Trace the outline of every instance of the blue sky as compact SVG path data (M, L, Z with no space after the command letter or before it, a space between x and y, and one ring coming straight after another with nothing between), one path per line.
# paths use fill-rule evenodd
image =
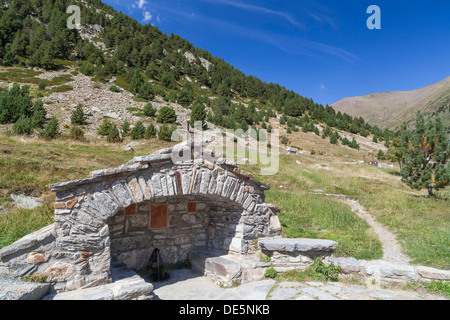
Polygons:
M228 62L248 75L253 75L267 82L274 82L322 104L331 104L343 98L385 91L417 89L444 79L450 75L450 0L419 1L383 0L291 0L287 1L271 0L103 0L103 2L132 17L142 24L150 23L168 34L174 33ZM366 22L371 15L366 12L369 5L377 5L381 10L381 30L368 30Z

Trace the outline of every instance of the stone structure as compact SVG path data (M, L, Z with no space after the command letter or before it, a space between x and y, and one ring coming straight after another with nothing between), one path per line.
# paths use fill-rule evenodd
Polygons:
M20 274L44 274L57 292L69 291L84 288L94 287L111 281L111 261L117 261L135 269L145 268L151 261L156 251L164 264L173 264L187 260L191 251L200 248L205 250L231 252L244 255L256 239L281 235L281 227L276 214L277 208L265 202L264 192L269 186L255 180L252 175L239 169L238 165L221 159L211 162L201 159L193 159L175 164L172 160L172 147L150 156L138 157L118 168L92 172L90 178L52 185L52 191L56 192L55 215L55 224L38 232L40 236L31 235L0 251L1 267L13 268Z

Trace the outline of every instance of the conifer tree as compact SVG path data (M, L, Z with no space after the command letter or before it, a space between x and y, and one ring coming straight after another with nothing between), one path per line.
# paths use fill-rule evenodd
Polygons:
M86 124L87 115L85 114L83 110L83 106L81 104L77 104L79 105L75 108L77 109L73 111L71 118L71 124L74 125L82 125Z
M401 174L403 182L412 188L418 190L426 188L430 197L434 196L433 189L437 190L446 187L450 181L450 170L448 162L450 150L446 131L442 123L442 120L438 117L434 120L425 121L424 116L418 111L416 118L416 124L414 130L408 130L405 123L403 124L401 132L402 153L403 153Z

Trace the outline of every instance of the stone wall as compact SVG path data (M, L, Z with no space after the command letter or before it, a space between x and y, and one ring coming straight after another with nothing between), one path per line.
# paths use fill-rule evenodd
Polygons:
M202 246L206 249L239 250L240 248L230 248L231 243L243 240L244 236L243 227L241 231L237 230L244 210L235 204L217 197L178 196L176 197L161 198L154 201L146 202L137 205L135 214L127 214L125 209L121 209L109 222L111 257L126 264L133 269L142 269L146 267L154 250L159 248L163 264L174 264L188 260L191 249ZM167 205L167 227L159 228L152 227L152 209L153 205ZM190 211L189 204L194 204Z

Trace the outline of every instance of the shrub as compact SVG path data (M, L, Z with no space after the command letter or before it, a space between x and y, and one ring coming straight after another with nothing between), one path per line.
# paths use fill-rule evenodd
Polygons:
M175 123L177 119L176 111L171 108L166 106L160 109L157 117L157 121L164 124L167 123Z
M138 97L144 99L150 100L154 98L155 95L154 90L150 83L146 82L145 81L140 87L138 91Z
M265 277L274 279L276 277L277 273L277 271L272 267L266 270L264 275Z
M27 86L20 87L19 85L15 85L9 90L0 90L0 124L5 124L14 123L23 116L28 117L32 116L32 109L33 105L29 91Z
M104 136L108 136L111 129L113 125L108 119L104 119L102 123L98 129L97 132L97 134Z
M33 132L33 127L31 118L28 118L24 116L22 116L16 121L13 127L13 131L15 134L22 135L31 135Z
M122 142L122 139L116 125L114 124L110 130L110 131L107 137L107 141L110 143L118 143Z
M69 137L74 140L83 141L85 140L84 132L81 127L74 125L70 130Z
M129 121L128 120L124 120L126 121L122 124L121 129L122 133L122 137L123 135L124 137L129 135L131 130Z
M118 93L121 92L121 89L114 85L112 85L109 89L110 91Z
M80 72L85 75L87 76L91 76L94 75L95 71L95 67L91 65L87 62L82 62L80 65Z
M59 123L56 117L53 117L39 134L40 137L44 139L49 140L53 139L61 135L61 134L59 130Z
M45 90L46 88L46 83L44 81L40 81L42 82L39 82L38 87L39 90Z
M130 136L133 140L139 140L144 138L145 134L145 128L141 122L139 120L131 131Z
M143 113L148 117L154 117L156 114L156 110L151 103L147 103L149 104L146 104L143 110Z
M33 109L33 114L31 119L33 127L34 128L42 127L44 125L46 118L47 112L45 108L43 106L43 101L39 100L35 102Z
M154 125L152 124L151 123L145 131L144 138L146 139L150 139L157 136L157 131Z
M309 270L313 276L315 280L330 281L338 281L338 277L341 272L341 268L337 267L332 264L328 266L325 265L320 257L315 259L313 264L309 267Z
M173 132L176 130L176 126L174 124L172 127L166 126L168 125L165 125L161 126L158 134L158 138L161 140L167 141L171 141Z

